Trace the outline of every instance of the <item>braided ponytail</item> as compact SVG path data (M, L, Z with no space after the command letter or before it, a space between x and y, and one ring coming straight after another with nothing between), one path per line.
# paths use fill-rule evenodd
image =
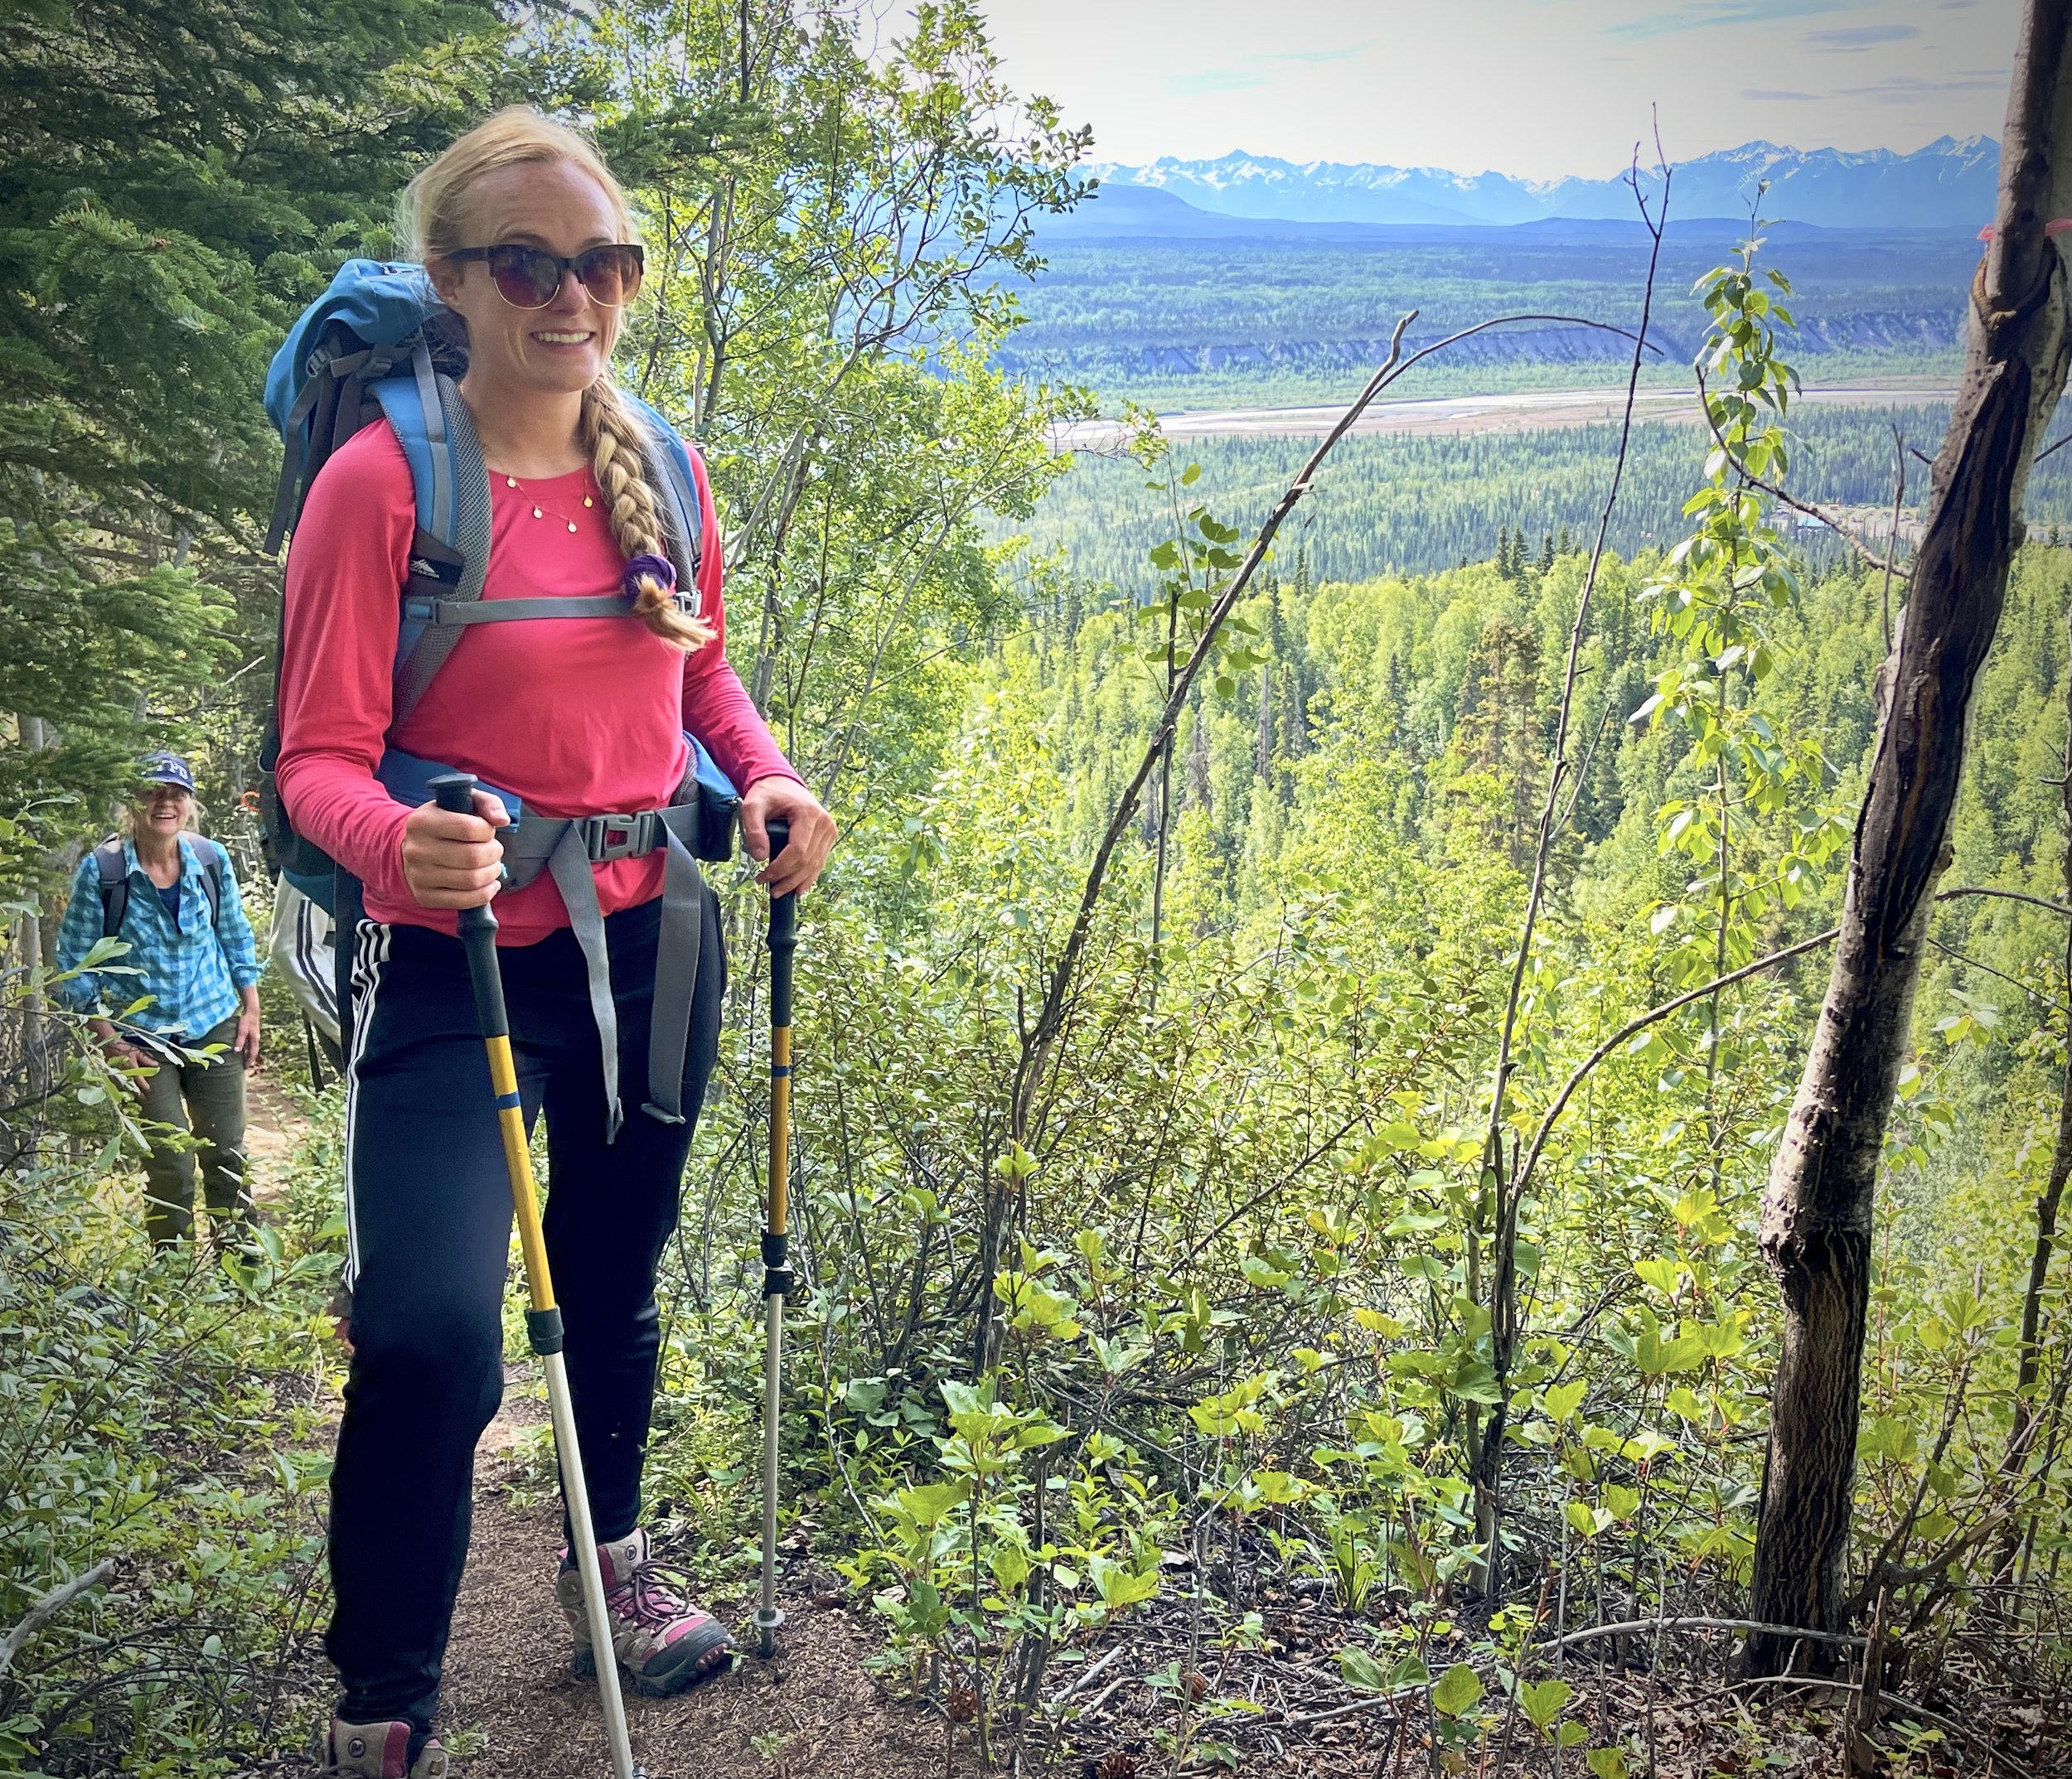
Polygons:
M595 180L617 215L622 239L632 239L634 225L622 190L593 143L526 106L512 106L498 112L454 143L411 181L399 206L399 227L426 264L463 247L469 234L468 196L475 182L489 172L512 165L569 163ZM630 564L640 556L655 558L658 570L667 563L644 428L629 409L608 373L583 393L579 434L605 501L612 531ZM639 573L632 583L636 613L659 636L688 653L715 639L711 626L681 610L656 573Z
M592 384L583 394L580 423L582 441L590 454L593 473L603 496L608 523L626 558L666 558L643 431L608 375ZM664 586L653 573L642 573L632 584L636 614L657 635L688 654L714 640L715 632L705 621L678 607L672 587Z

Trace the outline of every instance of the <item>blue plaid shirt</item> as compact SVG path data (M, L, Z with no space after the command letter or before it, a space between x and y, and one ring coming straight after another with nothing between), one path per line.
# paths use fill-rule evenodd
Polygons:
M90 971L56 985L62 999L79 1011L113 1014L148 996L149 1000L126 1021L147 1031L197 1040L238 1010L241 990L258 982L262 969L228 853L223 853L221 907L211 927L204 864L192 837L182 835L178 843L182 869L178 922L167 911L156 886L138 862L133 840L122 842L130 890L119 934L129 950L110 961L122 970ZM59 933L56 956L60 969L75 969L101 938L104 918L99 869L90 851L79 865Z

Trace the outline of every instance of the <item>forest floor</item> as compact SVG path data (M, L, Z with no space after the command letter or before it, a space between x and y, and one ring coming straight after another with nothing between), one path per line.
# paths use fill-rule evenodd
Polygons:
M595 1682L575 1677L568 1666L569 1634L554 1597L553 1579L560 1540L558 1501L524 1481L512 1450L520 1429L543 1419L545 1409L520 1381L529 1368L516 1366L505 1404L478 1449L473 1534L448 1653L443 1719L457 1772L467 1779L586 1779L610 1774ZM651 1779L764 1779L829 1772L848 1779L917 1779L944 1772L942 1719L885 1696L863 1665L879 1641L854 1612L831 1574L795 1554L788 1563L780 1601L786 1615L775 1657L766 1662L745 1654L733 1670L669 1700L626 1696L635 1753ZM709 1603L724 1621L744 1627L754 1603L747 1598Z
M1581 1748L1564 1761L1516 1714L1461 1764L1433 1746L1422 1693L1401 1704L1352 1693L1339 1674L1338 1651L1349 1645L1375 1648L1375 1621L1334 1611L1314 1582L1288 1583L1242 1549L1211 1554L1198 1611L1191 1555L1173 1553L1164 1597L1108 1636L1054 1659L1045 1690L1055 1736L1047 1750L1033 1734L1018 1766L1007 1749L996 1769L1074 1779L1138 1779L1228 1772L1303 1779L1421 1779L1442 1773L1581 1774ZM1587 1747L1622 1748L1631 1774L1692 1779L1777 1772L1818 1779L2072 1778L2072 1733L2062 1705L1982 1689L1963 1704L1938 1694L1946 1715L1893 1710L1879 1737L1886 1757L1852 1770L1841 1753L1852 1691L1803 1681L1755 1690L1728 1684L1700 1641L1651 1680L1641 1638L1585 1645L1561 1671L1575 1689L1566 1716L1588 1727ZM785 1621L772 1660L757 1660L746 1629L734 1669L670 1700L627 1697L636 1757L650 1779L960 1779L980 1770L968 1728L951 1738L940 1706L900 1699L877 1680L869 1662L884 1645L869 1612L799 1539L787 1543L779 1579ZM557 1501L520 1450L546 1416L532 1365L509 1366L504 1403L478 1447L472 1536L449 1646L442 1728L457 1779L609 1779L596 1684L574 1675L552 1583L561 1540ZM260 1076L249 1095L254 1192L263 1206L278 1196L304 1120L289 1097ZM1435 1638L1425 1653L1434 1672L1471 1654L1465 1622ZM745 1628L753 1602L747 1595L707 1603L726 1622ZM1183 1715L1174 1678L1198 1673L1200 1700Z

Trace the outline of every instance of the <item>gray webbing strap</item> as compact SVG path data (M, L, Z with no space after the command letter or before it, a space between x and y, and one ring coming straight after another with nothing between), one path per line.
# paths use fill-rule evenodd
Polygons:
M451 377L438 373L434 379L443 442L431 453L435 467L434 516L438 514L437 465L446 464L451 476L453 534L439 539L462 558L462 578L452 597L461 603L481 600L491 536L489 486L480 447L464 400ZM426 625L407 657L398 664L392 690L391 732L406 719L465 633L463 627L449 623ZM427 410L426 427L433 425L433 411Z
M585 596L547 596L507 599L467 601L412 597L403 601L403 616L435 627L474 625L521 620L623 618L637 615L624 593Z
M453 467L448 446L447 428L428 346L420 337L412 353L412 367L423 412L433 480L431 533L442 539L451 539L453 531L455 490Z
M642 1111L666 1123L683 1123L682 1087L688 1033L700 966L705 887L696 861L671 817L695 820L695 805L680 806L662 813L667 855L654 979L648 1062L648 1099Z
M624 1120L618 1091L618 1052L616 1016L604 925L589 860L573 822L549 859L549 868L563 898L573 931L584 958L589 999L600 1042L607 1115L607 1143L614 1142Z
M654 839L617 857L645 857L656 844L667 847L653 985L645 1113L668 1124L683 1122L682 1080L701 956L705 885L687 839L695 834L700 812L695 801L658 811ZM607 1141L614 1140L624 1121L618 1090L618 1041L606 931L582 820L525 815L505 839L505 864L514 889L535 880L544 864L557 885L584 961L591 1011L599 1034L607 1110Z

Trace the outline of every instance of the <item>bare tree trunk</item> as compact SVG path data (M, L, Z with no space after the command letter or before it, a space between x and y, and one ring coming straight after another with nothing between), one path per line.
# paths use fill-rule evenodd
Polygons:
M1976 283L1966 373L1934 476L1929 515L1894 653L1885 664L1878 743L1852 846L1842 920L1828 988L1791 1116L1763 1199L1760 1244L1779 1282L1784 1309L1750 1615L1764 1622L1833 1632L1842 1617L1876 1176L1899 1070L1907 1049L1922 936L1959 781L1968 705L2001 616L2011 556L2017 546L2031 444L2062 394L2066 377L2066 306L2063 265L2044 227L2072 201L2072 0L2026 0L2006 127L1997 226ZM1750 1638L1745 1661L1754 1674L1779 1672L1798 1642L1760 1633Z

